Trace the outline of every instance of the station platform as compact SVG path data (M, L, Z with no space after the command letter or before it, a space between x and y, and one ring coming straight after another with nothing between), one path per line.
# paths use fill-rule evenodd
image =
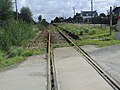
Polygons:
M23 62L18 64L19 65L14 65L10 67L5 70L0 71L0 90L47 90L47 60L45 59L45 55L35 55L37 56L32 56L28 58L27 59L27 60Z
M82 55L73 48L71 47L66 47L64 48L58 48L54 49L54 61L56 73L56 78L58 89L59 90L113 90L113 88L99 75L97 71L95 71L95 69L90 65L89 64Z

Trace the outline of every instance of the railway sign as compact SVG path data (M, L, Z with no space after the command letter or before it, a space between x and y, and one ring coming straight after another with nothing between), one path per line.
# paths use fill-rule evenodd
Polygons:
M118 16L118 20L116 26L115 35L115 39L120 40L120 16Z
M120 16L118 16L118 19L116 27L116 31L119 31L120 33Z
M117 20L120 20L120 16L116 17L119 19Z

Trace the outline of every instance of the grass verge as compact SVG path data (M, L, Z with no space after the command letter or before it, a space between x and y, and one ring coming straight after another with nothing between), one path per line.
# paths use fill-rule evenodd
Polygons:
M74 41L76 45L80 46L89 45L97 45L98 47L102 47L114 45L120 45L120 41L118 40L108 40L110 41L98 40L89 39L85 40L80 40Z
M66 23L62 23L58 24L59 26L60 27L61 27L79 36L81 38L78 40L74 41L78 46L89 45L98 45L96 46L101 47L115 45L120 45L120 40L115 40L114 37L115 36L113 31L111 36L110 34L109 36L109 32L110 32L108 27L101 27L103 28L96 26L90 25L86 25L82 24L84 25L80 24L82 25L78 24L80 25L75 24L77 25Z
M0 68L3 68L14 64L19 63L25 60L25 58L33 55L39 55L45 53L46 49L45 48L36 50L28 50L21 47L16 47L14 48L13 48L9 51L9 55L6 55L6 53L2 51L0 51Z
M2 59L0 62L0 68L3 68L14 64L17 63L21 62L25 60L25 57L20 56L16 56L16 57L6 59Z

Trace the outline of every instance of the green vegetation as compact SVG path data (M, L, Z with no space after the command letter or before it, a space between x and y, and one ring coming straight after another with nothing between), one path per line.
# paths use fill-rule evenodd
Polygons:
M0 68L1 68L12 65L13 64L18 63L24 60L25 58L20 56L16 56L16 57L5 59L7 58L0 60Z
M69 23L65 24L67 23L63 23L61 24L57 24L61 27L62 27L67 30L79 36L81 37L79 38L93 38L91 39L96 38L100 38L98 37L106 34L109 34L109 29L107 28L102 28L98 26L87 25L81 24L81 25L67 24Z
M38 29L38 26L33 25L33 21L31 9L30 11L29 7L23 7L20 11L22 12L18 13L18 20L14 20L16 19L16 13L17 12L13 11L12 4L12 0L0 0L0 68L12 65L13 64L23 61L27 57L33 55L41 54L45 52L46 51L43 47L43 49L33 50L26 49L26 47L25 47L28 42L36 36L40 29ZM46 22L44 21L42 22L45 27L46 23Z
M89 39L86 39L82 40L78 40L74 42L79 46L88 45L97 45L99 47L109 46L114 45L120 44L120 41L118 40L97 40Z
M96 45L101 47L104 46L108 46L113 45L120 44L120 40L114 40L114 33L113 31L111 36L109 33L109 28L107 27L102 27L101 29L101 26L96 26L90 25L86 24L88 25L82 24L81 25L79 24L80 25L76 24L65 23L61 23L57 25L59 25L59 27L61 27L79 36L81 38L78 40L74 41L76 44L80 46L85 45Z
M31 23L33 21L32 17L32 13L30 9L28 8L30 7L22 7L20 13L21 11L20 16L20 18L24 21L28 23Z
M6 24L6 25L1 27L0 30L0 68L3 67L4 67L20 62L24 60L25 60L25 58L29 56L41 54L45 52L45 49L32 50L24 49L26 48L21 46L24 46L26 46L24 45L28 43L27 42L33 38L34 38L37 33L35 29L34 31L32 28L32 25L30 24L24 23L26 22L20 21L17 22L13 20L11 22Z
M2 29L0 29L0 50L7 50L12 46L20 46L26 43L26 41L27 41L35 36L35 33L32 29L31 25L23 22L21 21L17 22L13 20L9 22L9 23L2 27Z
M25 49L22 47L11 47L11 50L10 48L8 52L0 51L0 68L1 68L12 65L13 64L21 62L25 60L25 58L29 56L41 54L45 53L46 49L42 48L44 49L32 50Z
M25 49L22 47L11 47L11 49L7 52L9 53L9 57L23 56L26 57L30 56L44 53L46 50L44 48L36 50L33 50Z
M48 28L49 23L44 19L40 21L39 20L38 26L39 30L45 30L46 28L47 26ZM39 18L38 17L38 19L39 19Z
M0 68L3 67L4 67L20 62L24 60L25 60L25 58L29 56L41 54L45 53L46 50L44 48L42 49L34 50L24 49L26 48L21 46L25 46L25 43L26 45L28 41L35 37L36 33L36 31L33 31L31 25L23 22L12 22L14 23L10 22L12 23L7 26L1 28L3 29L0 29Z
M4 22L9 20L10 18L11 20L12 14L12 4L11 0L0 0L0 25L4 23Z

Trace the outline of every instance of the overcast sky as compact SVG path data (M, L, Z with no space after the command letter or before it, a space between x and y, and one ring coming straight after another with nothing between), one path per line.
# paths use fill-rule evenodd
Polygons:
M20 10L22 6L28 6L31 10L33 14L33 17L36 21L39 15L40 15L44 16L42 17L48 20L46 21L50 21L50 20L55 18L56 16L60 17L58 16L72 17L73 15L73 7L77 8L76 9L76 12L81 12L82 9L82 11L86 10L90 10L90 1L92 0L17 0L18 2L18 9ZM97 10L98 13L107 13L107 9L108 10L110 6L120 6L120 0L93 0L94 2L94 10Z

